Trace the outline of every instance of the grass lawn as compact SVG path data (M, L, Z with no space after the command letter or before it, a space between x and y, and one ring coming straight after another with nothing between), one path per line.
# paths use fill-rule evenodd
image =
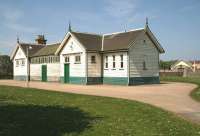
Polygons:
M72 94L47 91L36 89L29 89L17 87L0 86L0 136L200 136L200 125L193 124L178 117L173 114L152 106L133 101L128 101L128 100L100 97Z
M198 89L197 87L194 91L193 90L191 94L192 98L193 98L198 101L200 101L200 77L177 77L165 76L167 77L162 77L161 80L164 81L169 81L182 82L193 83L198 85Z

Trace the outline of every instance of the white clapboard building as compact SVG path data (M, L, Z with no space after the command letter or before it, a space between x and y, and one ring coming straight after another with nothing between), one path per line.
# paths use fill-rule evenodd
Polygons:
M160 53L164 53L164 50L161 46L158 41L149 28L147 23L144 28L127 31L101 35L97 34L85 33L72 31L70 26L69 31L61 42L55 44L47 45L44 36L40 35L36 40L38 44L32 44L17 42L17 45L11 56L14 66L14 80L25 80L27 79L37 81L53 81L65 83L84 84L106 84L129 85L159 83L159 57Z

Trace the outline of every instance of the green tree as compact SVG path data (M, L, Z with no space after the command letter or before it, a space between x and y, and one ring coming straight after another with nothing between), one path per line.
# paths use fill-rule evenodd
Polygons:
M171 66L177 61L175 60L166 61L160 60L160 69L166 70L170 70Z
M7 55L0 55L0 79L3 78L12 78L13 74L13 65L12 61L11 61L9 56Z

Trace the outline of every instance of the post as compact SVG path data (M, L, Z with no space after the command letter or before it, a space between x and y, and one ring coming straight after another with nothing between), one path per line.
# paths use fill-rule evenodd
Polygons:
M26 87L29 87L29 47L27 45L26 50L27 56L26 54L27 58L27 72L26 83Z

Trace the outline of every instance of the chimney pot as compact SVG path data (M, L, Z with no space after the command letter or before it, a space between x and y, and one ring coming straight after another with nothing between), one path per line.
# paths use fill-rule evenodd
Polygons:
M46 40L44 35L38 35L36 39L34 40L38 43L36 44L46 44L46 41L48 40Z

